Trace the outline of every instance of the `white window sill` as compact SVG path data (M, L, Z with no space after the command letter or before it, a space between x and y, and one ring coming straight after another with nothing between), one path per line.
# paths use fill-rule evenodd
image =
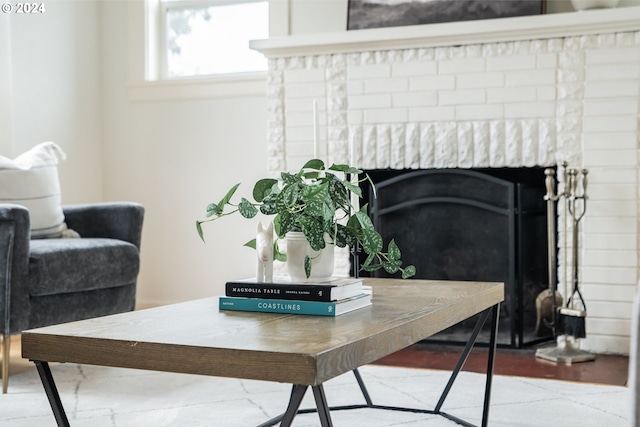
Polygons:
M128 84L128 100L135 103L212 98L259 96L266 96L266 72L247 73L202 77L182 78L167 80L148 81Z

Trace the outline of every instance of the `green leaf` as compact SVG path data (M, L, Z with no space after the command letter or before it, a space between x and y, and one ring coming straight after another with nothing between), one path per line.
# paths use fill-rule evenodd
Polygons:
M362 197L362 192L361 188L357 185L353 184L353 183L348 181L344 181L344 186L351 192L355 194L360 198Z
M396 260L397 261L386 261L382 263L383 268L384 268L387 273L392 274L396 273L400 268L402 263L401 262Z
M304 169L324 170L324 163L322 160L318 159L311 159L301 168Z
M311 273L312 262L310 257L307 255L305 255L304 263L305 275L306 273L306 278L309 278Z
M356 238L352 233L350 229L341 224L337 224L335 239L335 245L339 247L354 246L356 242Z
M253 197L256 202L262 202L272 191L273 186L279 182L275 179L271 178L266 178L258 181L255 185L253 191Z
M245 198L242 198L240 203L238 206L239 211L242 216L248 219L252 218L256 216L258 212L257 208Z
M218 206L218 205L214 203L210 203L207 207L206 217L216 216L220 216L222 214L223 208L225 206Z
M274 229L278 237L283 238L285 237L286 233L293 230L295 225L293 216L287 211L283 211L276 215L274 219Z
M299 189L297 185L288 185L283 188L278 197L278 201L281 202L284 207L291 207L295 205L299 200L300 193Z
M282 172L281 174L281 178L285 186L296 184L301 181L300 177L287 172Z
M374 265L370 265L366 266L364 265L360 268L364 271L372 272L380 269L383 266L380 264L376 264Z
M274 240L274 260L282 262L286 262L287 260L287 256L285 252L280 251L279 245L278 244L278 240Z
M364 251L368 254L377 254L382 250L383 246L383 240L380 234L373 229L367 229L363 228L362 233L362 246Z
M230 200L240 185L240 182L232 187L218 204L218 207L219 205L221 212L222 210L226 204L228 204Z
M328 168L330 170L347 173L350 174L357 174L362 173L362 171L355 167L347 165L348 164L332 164L332 166Z
M196 228L199 236L204 243L205 241L203 233L202 226L200 221L196 221Z
M312 249L318 251L324 248L326 244L324 238L324 231L322 223L309 217L303 217L299 220L303 232Z
M405 279L412 277L416 274L416 270L415 266L411 265L408 265L404 270L402 274L402 278Z
M391 261L401 260L401 252L394 239L392 239L389 244L388 247L388 256Z
M255 238L245 243L243 246L248 247L254 249L256 249L256 240Z

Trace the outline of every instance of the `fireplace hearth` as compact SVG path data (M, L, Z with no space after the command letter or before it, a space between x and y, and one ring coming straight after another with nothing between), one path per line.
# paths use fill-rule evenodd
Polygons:
M505 298L499 322L499 345L518 348L551 339L553 334L546 328L536 329L536 315L535 299L548 285L546 212L544 201L544 168L529 168L397 170L366 170L375 184L378 197L372 197L371 188L362 188L373 222L387 244L393 236L403 253L403 260L417 267L416 278L463 281L499 281L505 283ZM463 342L475 323L471 320L434 336L433 340L451 342ZM480 335L479 342L488 342L488 331ZM383 271L377 271L378 277L390 277Z

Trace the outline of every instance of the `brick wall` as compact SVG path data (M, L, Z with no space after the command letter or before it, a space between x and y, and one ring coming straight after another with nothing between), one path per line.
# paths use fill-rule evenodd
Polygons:
M454 47L433 47L271 58L268 78L269 118L269 170L294 170L314 154L331 162L350 162L362 168L418 168L551 166L566 159L572 168L589 168L588 209L580 228L581 285L588 307L586 348L598 352L628 353L631 309L638 278L638 165L640 89L640 31L622 33L469 45ZM562 281L565 271L561 264L558 275ZM337 256L345 261L338 269L345 269L346 256ZM319 130L314 143L314 122ZM564 222L564 211L560 209L560 222ZM314 99L319 110L314 117Z

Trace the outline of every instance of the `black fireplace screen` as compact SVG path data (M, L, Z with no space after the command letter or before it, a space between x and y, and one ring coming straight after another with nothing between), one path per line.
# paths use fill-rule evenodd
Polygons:
M544 202L544 172L542 168L490 169L483 170L449 169L406 171L367 171L375 183L377 197L372 197L371 188L366 188L370 216L386 243L393 237L402 251L402 258L406 263L416 265L416 278L464 281L499 281L505 283L505 298L499 322L498 345L520 348L524 345L549 339L551 335L547 328L536 328L535 297L547 287L547 251L546 212ZM472 318L433 337L433 340L445 342L463 342L475 323ZM488 342L488 330L479 337L479 342ZM383 270L374 273L381 277L390 277Z

